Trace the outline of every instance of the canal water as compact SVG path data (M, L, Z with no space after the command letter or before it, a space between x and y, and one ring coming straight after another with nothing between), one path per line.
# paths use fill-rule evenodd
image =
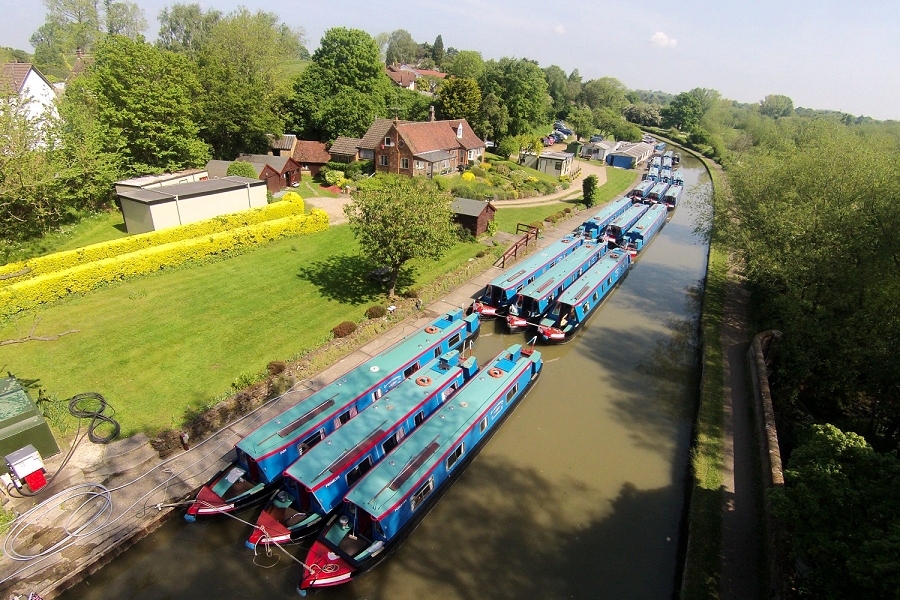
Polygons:
M354 583L316 593L322 599L435 599L448 600L541 598L670 599L677 589L678 563L692 416L696 404L699 372L697 333L707 248L694 225L709 200L709 179L699 162L688 156L681 162L687 190L665 227L640 256L629 274L574 341L567 345L541 348L545 363L541 379L471 465L394 555ZM250 527L232 519L190 524L176 518L63 596L65 600L123 599L144 600L268 599L294 598L303 567L277 550L257 555L243 545ZM487 321L475 346L481 364L524 336L507 334ZM305 545L287 547L302 560ZM240 516L254 522L254 510Z

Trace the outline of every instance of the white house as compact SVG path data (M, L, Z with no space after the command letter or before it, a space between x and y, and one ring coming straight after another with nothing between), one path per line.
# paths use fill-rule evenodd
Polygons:
M36 121L47 115L57 117L56 102L56 94L52 85L34 66L28 63L5 63L0 66L0 90L4 94L17 94L22 99L28 101L28 115L30 120Z

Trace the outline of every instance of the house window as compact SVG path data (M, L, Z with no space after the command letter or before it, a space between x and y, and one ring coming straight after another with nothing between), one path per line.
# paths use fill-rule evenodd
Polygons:
M430 495L434 488L434 480L432 476L421 486L416 490L411 499L411 510L415 511L418 506Z
M392 138L389 137L385 137L384 142L384 146L387 147L391 147L394 145L393 142Z
M476 151L473 149L468 151L468 159L470 160L474 160L476 157Z
M560 171L562 170L562 162L556 162L555 165L555 170Z
M416 170L421 170L425 168L425 163L422 161L415 161L414 165Z
M448 471L451 470L460 457L464 454L464 442L454 449L448 457L446 461L446 467Z
M379 166L386 167L389 165L389 159L387 155L379 155Z
M401 157L400 162L401 169L406 170L410 169L409 168L409 159L407 158L402 158Z

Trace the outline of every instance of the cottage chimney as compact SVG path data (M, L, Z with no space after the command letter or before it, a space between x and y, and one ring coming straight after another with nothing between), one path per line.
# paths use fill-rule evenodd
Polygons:
M429 120L430 122L434 122L436 120L435 115L435 108L432 104L429 108Z

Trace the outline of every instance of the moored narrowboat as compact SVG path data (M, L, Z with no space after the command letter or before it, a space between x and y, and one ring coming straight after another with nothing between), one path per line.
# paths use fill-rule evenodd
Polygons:
M684 180L683 173L679 170L673 171L672 180L672 184L677 185L684 186Z
M633 204L630 198L621 197L611 201L592 217L581 224L576 230L576 235L583 237L587 240L597 240L611 221L625 212Z
M472 305L470 310L483 318L492 318L505 315L508 307L519 291L532 282L563 258L582 244L582 238L571 234L551 244L535 255L514 266L490 282L482 294Z
M543 319L537 329L538 339L544 343L561 344L570 341L583 327L592 314L599 308L603 301L626 274L631 264L631 254L623 249L614 249L602 259L574 286L564 292L551 312Z
M647 203L657 203L661 201L663 197L669 186L669 184L664 182L659 182L648 192L644 200Z
M664 167L660 171L660 181L666 183L672 183L673 179L673 174L671 168Z
M475 314L465 317L460 309L442 316L341 377L305 399L298 399L293 406L256 429L236 444L234 460L202 487L197 497L188 508L184 518L188 521L235 511L265 500L281 480L283 471L304 452L317 444L387 392L420 370L425 363L453 349L461 349L465 342L477 336L480 322ZM302 391L292 391L287 394L302 395Z
M641 204L637 204L612 221L606 230L604 238L611 246L622 246L625 242L625 234L649 208L649 205Z
M651 167L647 175L646 180L651 181L655 183L660 180L660 171L658 167Z
M666 221L668 208L664 203L652 205L649 209L626 234L627 241L624 248L634 257L644 248L662 227Z
M629 195L632 200L641 201L646 195L653 187L655 185L655 181L647 179L638 184L630 193Z
M557 298L567 289L607 252L607 244L587 241L584 245L558 263L540 278L519 293L514 303L510 305L506 320L510 333L521 332L537 324L542 315L550 309Z
M668 189L664 195L663 202L669 209L674 209L677 205L679 199L683 189L681 185L674 184L668 188Z
M246 544L252 548L259 544L286 543L317 532L328 515L338 508L347 492L370 470L382 460L408 435L423 423L477 373L478 369L474 356L460 360L458 351L454 350L425 366L414 379L407 379L326 439L307 452L285 470L283 485L272 496L257 520L256 527Z
M330 519L308 552L303 562L305 571L297 590L303 595L310 589L345 584L375 566L403 541L458 477L517 405L539 376L542 365L540 352L525 353L519 345L514 345L491 361L430 419L421 425L394 450L390 459L381 462L362 478L346 496L341 510Z

